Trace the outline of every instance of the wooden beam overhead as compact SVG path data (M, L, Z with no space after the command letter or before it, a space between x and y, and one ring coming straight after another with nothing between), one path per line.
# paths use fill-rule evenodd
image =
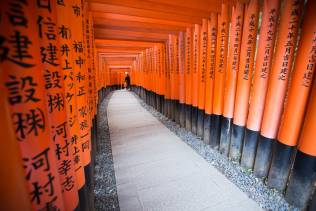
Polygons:
M95 33L95 38L100 39L115 39L134 40L153 41L159 42L166 41L168 38L168 34L155 33L147 32L136 32L125 30L115 30L109 29L105 30L97 28L96 27L94 31Z
M195 23L201 24L203 18L209 18L212 12L220 12L222 1L234 1L232 0L171 0L88 0L89 10L91 11L94 23L94 34L96 39L104 39L109 41L106 44L96 42L96 47L103 52L110 53L124 53L128 52L139 53L148 48L153 47L152 42L165 43L168 39L169 34L177 34L181 31L185 31L187 27L193 27ZM149 46L145 44L137 45L130 41L145 42L150 42ZM126 41L119 44L112 44L111 42L116 43L121 40Z
M107 53L118 53L116 54L125 53L132 53L139 54L143 51L141 50L137 50L123 49L117 50L119 49L98 49L97 52L98 54Z
M125 66L121 65L112 65L108 67L111 69L128 69L132 68L132 66L124 65Z
M128 66L132 66L133 62L134 61L116 61L112 60L114 61L106 61L105 63L108 65L117 65L115 66L121 65Z
M184 14L176 14L178 13L174 12L182 9L183 8L174 8L174 10L176 11L168 12L155 11L154 8L148 9L131 8L131 7L113 5L109 4L94 3L90 3L90 9L95 12L110 13L133 16L150 18L166 20L183 22L192 23L196 23L200 22L202 18L206 18L210 17L210 13L209 12L199 11L191 11L190 13Z
M121 54L115 53L101 53L102 56L109 57L120 57L118 56L127 57L136 57L140 54L123 53Z
M142 22L130 21L120 21L116 20L99 18L95 18L94 21L94 27L97 28L101 28L120 29L124 29L138 31L147 31L149 30L153 32L169 33L173 34L178 32L181 31L185 31L186 27L182 26L178 26L161 24L146 23Z
M144 27L140 26L138 27L134 27L131 25L127 25L129 24L124 25L122 25L126 23L121 23L117 25L108 24L110 23L108 22L104 22L104 24L98 25L94 24L95 29L112 30L125 30L137 32L159 33L164 34L173 34L177 35L179 32L180 31L185 31L186 28L184 27L177 27L177 29L176 29L172 27L163 29L161 28L157 28L160 26L154 26L154 24L152 24L152 27Z
M220 12L222 0L179 0L171 0L173 1L167 0L147 0L150 2L154 4L154 5L159 4L164 4L171 5L175 7L177 7L181 6L185 8L189 8L199 10L211 12Z
M99 39L95 39L95 43L97 46L110 47L142 47L146 48L155 46L156 45L160 44L162 43L152 42L134 41L119 40L115 40Z
M94 19L99 18L109 19L113 20L124 21L131 21L145 23L158 24L176 26L180 26L184 27L193 26L194 23L197 23L195 22L187 22L170 20L166 20L159 18L142 17L129 15L125 15L112 13L96 12L92 12L93 16ZM199 21L202 22L202 20Z
M134 50L140 52L140 51L144 51L146 48L147 47L129 46L101 46L96 48L98 49L96 50L104 52L108 50L110 50L112 52L116 51L117 52L129 50Z
M122 58L126 58L130 59L128 58L134 59L139 55L137 54L101 54L103 58L112 58L117 59L115 58L120 58L124 59Z
M136 59L133 57L128 58L122 57L103 57L105 56L101 57L105 60L103 61L110 62L132 62Z
M101 3L128 7L133 8L144 9L162 12L180 14L185 15L189 14L193 16L195 15L199 17L201 14L205 13L216 12L220 12L221 5L221 1L217 0L173 0L172 1L168 0L91 0L88 2L95 3Z

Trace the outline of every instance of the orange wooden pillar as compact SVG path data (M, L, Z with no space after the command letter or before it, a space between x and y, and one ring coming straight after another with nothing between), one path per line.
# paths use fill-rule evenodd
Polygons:
M161 63L161 45L157 45L156 48L156 65L157 71L156 69L157 75L157 93L156 97L157 111L160 111L158 112L162 113L162 82Z
M37 11L38 18L37 22L39 26L39 39L42 58L43 71L42 71L45 87L45 100L48 113L48 119L47 123L50 129L50 135L52 143L54 143L54 149L56 157L59 177L61 185L65 209L70 210L76 209L79 205L78 190L76 178L74 160L72 155L74 151L70 147L69 124L67 121L67 104L65 96L65 86L62 63L63 59L61 57L62 51L58 50L61 42L58 41L62 39L58 33L57 11L58 7L57 2L50 5L50 10L46 9L38 8ZM55 58L50 55L55 54Z
M220 140L221 118L222 118L224 98L224 89L225 75L227 64L228 41L229 25L229 10L227 2L222 4L221 12L218 16L218 27L216 51L216 61L214 86L213 105L213 118L211 124L212 125L211 130L210 146L214 148L218 149Z
M166 116L168 116L168 105L167 94L168 90L167 83L168 77L167 60L166 53L167 49L166 44L162 44L161 60L162 64L162 76L163 80L162 81L163 99L163 114Z
M150 89L150 79L149 81L151 71L150 66L150 58L149 60L150 54L150 49L146 49L144 59L145 57L145 61L144 68L145 72L144 83L146 95L146 103L149 104L150 104L150 93L149 95Z
M193 61L192 78L191 82L192 92L192 105L191 128L193 133L197 135L197 122L198 104L198 83L199 79L198 77L199 61L199 57L200 37L200 25L196 24L195 25L193 35Z
M159 93L159 80L160 80L159 76L159 72L158 57L158 46L154 46L154 68L155 72L153 80L154 80L155 84L155 108L158 112L159 108L158 108L159 106L159 97L158 99Z
M153 46L151 49L150 47L151 51L150 55L151 67L151 75L150 79L151 85L151 104L154 109L156 108L156 101L155 97L156 85L156 80L157 82L156 76L156 72L155 55L155 51Z
M142 53L142 57L141 55L142 61L142 97L145 102L147 102L146 94L147 94L146 90L147 86L146 84L147 74L147 65L146 60L147 50L144 50Z
M175 65L175 53L174 48L175 42L174 35L170 34L169 36L168 43L168 63L170 79L170 97L169 114L169 118L174 121L175 121L176 113L175 109L176 103L175 105L176 97L176 90Z
M221 124L221 134L219 151L224 155L228 156L230 144L232 119L234 111L235 96L239 63L240 50L242 34L244 14L244 5L238 1L232 8L231 32L229 36L231 41L229 47L229 48L226 77L225 84L224 97L224 101L223 116Z
M161 82L160 81L161 94L160 98L161 102L161 114L162 112L165 116L165 79L166 81L165 74L165 46L166 45L162 44L160 46L160 54L159 58L160 62Z
M150 68L151 72L149 82L150 80L150 89L151 101L151 105L154 109L156 107L155 92L156 79L155 77L156 73L155 75L156 68L155 63L155 58L154 47L150 48Z
M155 91L157 78L156 80L156 73L155 58L155 54L153 46L151 49L150 47L151 51L150 55L151 67L151 75L150 79L151 85L151 104L153 108L156 108Z
M193 61L193 48L192 44L193 44L192 32L192 28L187 27L185 35L185 126L187 130L191 131L191 120L192 100L192 87L191 85L192 81Z
M148 91L149 85L148 87L149 81L149 58L148 60L149 56L149 49L146 49L144 53L144 82L143 80L144 86L144 99L147 104L149 104L149 96Z
M258 18L259 14L258 13L259 8L257 0L252 0L245 6L245 15L243 29L242 41L240 53L240 59L239 66L235 99L235 103L231 138L230 151L229 155L231 159L240 162L242 150L244 135L245 127L247 118L249 101L250 86L251 86L254 58L256 49Z
M26 3L22 1L0 1L0 13L4 14L0 20L1 27L0 36L1 41L0 48L2 53L0 63L1 91L5 93L6 97L4 106L8 105L8 114L11 118L12 124L6 123L9 130L14 131L14 142L19 145L24 171L25 180L27 185L28 196L32 205L32 209L37 210L57 209L64 210L64 205L56 161L54 146L50 136L50 131L45 100L45 86L43 78L43 60L38 36L40 32L37 24L38 16L37 11L48 9L34 3ZM19 199L14 203L25 203L25 196ZM19 182L11 185L21 185ZM9 139L1 141L11 141Z
M32 210L31 199L29 195L27 187L27 183L23 169L23 165L20 151L18 143L14 135L14 132L12 126L12 122L9 115L9 106L7 100L8 98L5 92L0 92L0 119L1 117L0 125L0 129L2 140L2 145L0 153L0 157L1 165L6 167L1 169L0 173L1 175L0 190L0 202L2 210L21 210L30 211ZM0 79L0 83L1 90L5 90L2 76Z
M91 171L92 171L91 160L91 142L90 119L90 114L87 110L88 97L87 68L87 61L85 53L86 47L84 37L84 18L86 14L85 4L80 0L74 0L68 4L70 8L71 22L70 26L72 47L73 65L74 74L73 83L76 85L75 96L77 100L77 111L75 111L79 130L77 144L79 145L77 150L81 151L82 155L82 167L84 171L85 177L85 185L79 190L80 204L81 209L91 209L92 207L93 201L89 200L89 194L91 194L91 190L90 188L92 184ZM75 33L76 31L81 32L79 33Z
M305 112L305 109L312 84L316 62L316 25L315 21L316 15L316 1L309 1L306 8L300 41L294 65L293 74L288 92L287 100L285 105L285 109L281 119L281 123L279 128L277 140L271 166L269 171L268 184L269 187L282 191L285 189L295 150L301 130L303 120Z
M166 43L165 54L165 69L165 88L166 92L165 98L166 104L165 109L166 107L166 117L171 118L171 82L170 84L171 78L170 68L169 59L169 53L170 47L169 42Z
M157 93L158 79L159 81L157 70L158 70L157 65L157 49L155 45L153 48L152 59L153 63L152 67L153 65L153 75L152 80L154 84L153 85L153 90L154 88L153 95L153 106L157 111Z
M198 100L197 121L197 135L202 138L204 137L204 116L205 110L204 112L205 106L205 89L206 79L207 63L207 59L208 51L207 53L208 35L208 22L207 18L202 20L202 25L200 34L200 38L199 59L198 80Z
M270 164L272 152L272 147L278 131L281 116L288 82L289 74L291 73L292 65L296 42L299 21L301 16L302 8L304 1L291 0L285 1L285 5L281 14L279 32L276 42L277 46L276 47L274 61L272 66L266 98L262 123L254 168L254 172L256 176L262 178L267 176Z
M143 57L143 52L141 52L141 53L138 57L138 64L139 62L138 66L139 70L138 69L139 73L139 87L140 97L143 98L143 62L142 55Z
M206 60L207 60L206 66L205 99L205 109L204 124L203 122L204 128L204 137L203 139L205 144L209 144L210 142L210 136L211 126L212 128L211 122L213 111L213 98L214 92L213 94L214 84L215 65L216 54L217 32L217 14L212 12L210 20L208 20L208 24L207 28L208 32L207 47L207 56Z
M179 81L180 79L179 60L179 37L175 35L173 35L173 43L172 47L173 51L173 55L172 60L173 58L174 79L174 88L175 92L174 99L174 108L175 114L174 119L177 124L180 124L180 105L179 101L180 85Z
M185 93L186 89L185 84L185 59L185 37L184 32L180 32L178 38L179 36L178 41L179 45L178 46L178 52L179 80L179 122L181 127L185 127Z
M98 142L97 144L98 139L97 134L98 136L97 125L97 103L95 81L95 47L94 38L93 21L92 12L87 12L87 15L85 21L86 44L86 53L87 53L86 57L89 61L89 65L87 73L88 73L88 91L89 95L88 100L91 122L91 149L92 165L94 169L95 164L96 154L98 150ZM104 90L104 95L106 96L107 95L106 88L106 84L103 90ZM94 171L92 171L93 175L94 178ZM87 8L88 11L88 5L86 8Z
M259 41L255 67L254 78L253 86L251 95L248 115L246 128L245 133L241 163L242 166L248 169L252 169L254 164L255 157L259 134L263 113L268 81L273 53L279 9L280 1L275 1L271 2L266 0L263 3L262 23L261 25Z
M292 204L301 209L305 208L312 192L315 181L316 163L315 133L316 127L316 85L315 81L314 81L306 114L303 126L299 140L298 149L296 155L295 161L293 167L286 192L286 198L289 203ZM307 80L307 81L311 86L311 80ZM315 48L315 41L313 44L314 48ZM315 49L313 54L315 57ZM312 47L309 44L308 48ZM313 39L315 40L315 34ZM314 63L314 69L315 67L315 61Z
M169 44L167 41L165 44L164 54L165 62L165 109L166 117L170 118L170 99L171 101L170 92L170 75L169 58Z

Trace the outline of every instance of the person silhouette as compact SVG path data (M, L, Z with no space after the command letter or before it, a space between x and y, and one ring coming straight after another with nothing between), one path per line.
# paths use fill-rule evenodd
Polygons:
M125 87L128 91L130 88L130 77L128 73L129 72L125 72Z

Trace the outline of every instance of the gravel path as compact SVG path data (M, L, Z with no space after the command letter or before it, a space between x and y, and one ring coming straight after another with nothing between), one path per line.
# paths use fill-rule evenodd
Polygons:
M287 210L300 210L288 204L281 193L267 187L263 181L255 177L253 173L242 168L239 164L232 161L217 151L211 148L207 145L205 145L203 141L192 133L181 127L177 124L170 120L150 106L148 105L134 93L134 94L142 106L148 111L162 123L170 130L174 133L190 146L201 156L217 169L224 175L240 189L244 192L251 198L259 204L259 206L266 210L276 210L280 211Z
M113 211L120 211L119 205L114 168L113 161L111 145L107 114L107 107L112 94L111 92L99 106L98 119L97 125L98 127L98 151L96 156L95 175L95 187L94 191L95 195L95 209L102 211L106 210Z

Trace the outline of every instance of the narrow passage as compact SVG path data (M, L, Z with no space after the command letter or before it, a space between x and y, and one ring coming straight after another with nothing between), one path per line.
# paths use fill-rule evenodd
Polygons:
M127 91L116 91L111 98L109 104L107 113L111 140L119 204L121 210L237 210L261 210L258 205L217 170L208 163L199 155L140 105L135 96L131 93Z

